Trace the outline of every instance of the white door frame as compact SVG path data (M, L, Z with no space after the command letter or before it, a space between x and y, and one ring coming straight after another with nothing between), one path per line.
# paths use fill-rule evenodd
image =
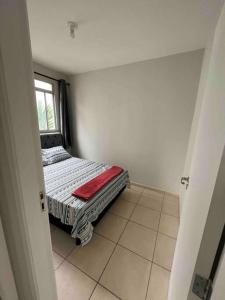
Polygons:
M225 221L225 186L224 182L225 174L225 149L224 147L223 155L220 164L218 173L213 191L212 197L208 214L203 234L193 275L188 297L188 300L198 300L198 298L192 291L195 275L197 274L207 279L209 278L220 240L222 234ZM214 279L213 286L213 293L215 292L214 288L215 282ZM223 259L221 256L221 261Z
M0 220L0 270L0 299L9 300L18 300L18 296L16 288L15 283L14 277L10 261L7 247L3 230L2 225L1 218Z
M225 248L222 256L221 259L217 272L214 284L213 292L212 293L211 300L215 300L224 299L225 291L225 286L224 282L225 274Z
M19 299L28 300L56 300L57 298L51 247L50 234L47 211L41 212L39 192L44 190L43 172L41 164L40 149L40 141L34 95L32 62L27 11L25 0L1 0L0 5L0 166L0 212L2 223Z

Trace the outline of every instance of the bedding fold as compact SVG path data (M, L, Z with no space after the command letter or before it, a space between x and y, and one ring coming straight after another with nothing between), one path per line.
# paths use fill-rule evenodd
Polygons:
M117 166L112 166L112 167L108 169L101 174L97 176L83 185L81 186L72 193L72 197L73 196L77 197L84 201L89 201L93 198L96 193L100 191L103 187L117 176L121 174L124 170L121 167Z

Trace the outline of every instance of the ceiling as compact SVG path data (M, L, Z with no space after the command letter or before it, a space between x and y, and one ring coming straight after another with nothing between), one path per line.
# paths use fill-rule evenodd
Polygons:
M209 34L214 27L219 13L224 0L65 0L27 0L33 57L35 61L56 70L70 74L80 73L150 59L193 50L205 47ZM79 26L75 39L70 38L67 22L72 20L78 22Z

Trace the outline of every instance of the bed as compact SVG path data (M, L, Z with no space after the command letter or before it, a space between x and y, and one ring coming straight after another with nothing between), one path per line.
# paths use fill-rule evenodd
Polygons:
M44 175L46 192L49 214L60 221L62 224L70 226L72 237L78 239L82 245L87 244L91 239L93 231L93 227L92 223L97 220L99 216L125 187L129 184L129 176L127 171L124 171L100 190L90 201L86 202L78 198L71 195L73 191L111 167L109 164L94 162L87 160L74 157L69 158L43 167L44 171ZM42 149L49 148L61 145L61 135L43 135L41 138Z

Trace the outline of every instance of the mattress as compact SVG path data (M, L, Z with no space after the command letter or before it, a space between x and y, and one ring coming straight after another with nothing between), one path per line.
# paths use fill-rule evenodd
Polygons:
M83 201L71 195L73 191L84 184L102 173L112 166L103 163L99 163L73 157L44 167L44 175L47 201L49 213L55 217L60 219L62 223L72 226L72 232L71 233L72 237L80 239L82 245L87 244L91 239L93 231L93 227L91 223L97 219L99 215L124 187L129 184L129 176L127 171L123 171L120 175L115 178L100 191L88 202Z

